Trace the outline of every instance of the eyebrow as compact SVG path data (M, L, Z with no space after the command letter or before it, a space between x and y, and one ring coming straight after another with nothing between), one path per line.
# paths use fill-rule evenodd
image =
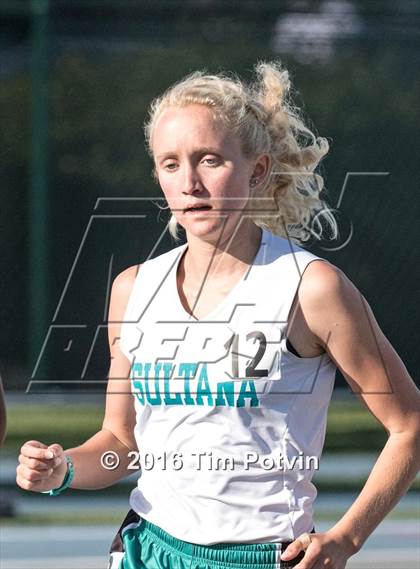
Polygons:
M193 151L193 156L205 154L211 154L220 155L220 149L218 149L210 147L202 147ZM168 151L170 152L163 153L157 156L156 155L156 159L160 161L167 158L172 158L177 156L177 152L172 152Z

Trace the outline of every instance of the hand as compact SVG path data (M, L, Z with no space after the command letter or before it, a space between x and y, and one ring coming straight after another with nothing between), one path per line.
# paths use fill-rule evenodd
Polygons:
M59 444L53 444L47 447L46 445L38 441L28 441L21 447L17 469L16 481L17 485L26 490L38 492L48 491L60 487L63 481L67 471L67 464L63 449Z
M348 558L356 552L350 541L330 530L324 533L317 533L305 534L310 536L310 541L309 546L303 538L302 541L298 538L290 544L282 554L280 559L287 561L294 559L301 551L306 551L303 559L296 565L294 569L345 569Z

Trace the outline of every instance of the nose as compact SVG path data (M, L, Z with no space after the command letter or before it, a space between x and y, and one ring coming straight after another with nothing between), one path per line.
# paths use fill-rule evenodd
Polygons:
M186 195L192 195L196 193L201 192L203 188L201 180L196 168L192 164L188 163L184 165L183 193Z

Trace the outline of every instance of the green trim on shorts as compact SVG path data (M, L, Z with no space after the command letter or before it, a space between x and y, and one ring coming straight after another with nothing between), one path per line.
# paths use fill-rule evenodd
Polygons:
M280 563L281 543L231 544L199 545L177 539L147 520L142 519L137 523L128 525L121 531L124 545L124 556L121 561L118 569L238 569L246 568L265 569L281 569L294 566L297 560L292 564L284 562Z

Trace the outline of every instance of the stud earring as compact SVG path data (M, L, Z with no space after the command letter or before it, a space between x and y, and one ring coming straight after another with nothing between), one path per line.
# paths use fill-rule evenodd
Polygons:
M260 181L256 178L252 178L250 181L250 185L251 187L255 187L258 183Z

